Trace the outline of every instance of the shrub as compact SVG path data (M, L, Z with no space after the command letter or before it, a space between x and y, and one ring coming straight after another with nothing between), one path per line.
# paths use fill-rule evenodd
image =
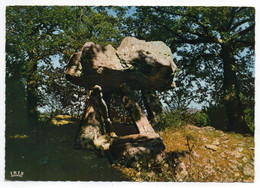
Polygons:
M204 112L200 111L198 111L192 116L191 120L192 119L191 125L192 124L199 126L205 126L209 125L209 119L208 115Z
M180 127L185 125L188 123L183 119L185 119L184 114L180 111L172 111L168 113L165 112L160 115L153 123L153 127L157 130L163 130L167 128L169 128Z
M245 115L245 119L246 123L252 132L254 132L255 128L254 119L254 108L246 108L244 111Z

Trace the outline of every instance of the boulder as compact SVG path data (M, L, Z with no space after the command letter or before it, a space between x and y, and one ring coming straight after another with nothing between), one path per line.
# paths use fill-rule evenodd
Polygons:
M143 90L152 91L157 90L161 91L169 89L175 86L173 79L177 70L177 68L173 61L173 56L171 50L164 43L159 41L151 42L147 42L143 40L139 40L133 37L125 37L116 51L110 44L104 47L100 45L89 42L84 45L81 51L72 55L67 65L66 72L66 79L77 85L84 87L87 89L92 89L95 85L99 85L104 92L109 91L115 92L120 90L120 86L124 83L134 90Z
M162 140L158 134L131 134L133 135L128 135L119 137L115 137L113 138L106 135L101 136L97 139L94 141L94 145L97 149L101 150L101 153L106 153L110 159L112 161L121 160L123 159L129 162L132 161L132 162L138 160L139 158L151 156L155 158L162 153L165 148L165 147Z

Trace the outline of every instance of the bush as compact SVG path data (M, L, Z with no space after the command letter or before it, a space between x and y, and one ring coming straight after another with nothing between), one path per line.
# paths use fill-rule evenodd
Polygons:
M193 124L199 126L208 126L209 124L209 118L208 116L205 112L199 111L197 112L192 116L191 121L192 119L191 124Z
M157 130L163 130L167 128L172 128L184 126L188 124L192 124L198 126L208 126L210 121L209 122L209 118L208 114L202 111L198 111L194 112L194 111L189 112L181 110L175 110L177 111L172 111L168 113L165 112L160 115L158 119L153 122L153 127Z
M165 112L160 115L153 123L153 127L157 130L163 130L167 128L169 128L180 127L185 125L188 123L183 119L185 119L184 115L185 114L180 111L172 111L168 113Z
M244 110L245 116L245 120L247 125L253 133L255 129L254 118L254 108L247 108Z

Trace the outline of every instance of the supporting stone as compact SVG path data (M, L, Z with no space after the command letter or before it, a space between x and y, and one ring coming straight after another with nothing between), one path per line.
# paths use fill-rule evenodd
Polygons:
M144 90L140 93L142 93L142 99L144 103L144 105L148 115L148 119L152 122L156 120L162 112L162 105L158 96L157 96L155 91L149 91L151 92L145 91Z
M112 130L112 123L110 120L108 113L108 108L104 99L103 98L101 87L95 86L92 91L89 98L86 102L86 106L84 114L77 134L76 141L80 147L79 148L96 150L108 157L109 161L112 162L123 159L132 161L133 159L137 160L141 157L149 155L151 157L155 157L160 154L161 154L165 147L161 138L154 130L146 117L142 112L140 107L137 102L134 101L133 93L127 85L121 85L123 102L130 115L132 119L134 124L138 130L138 134L134 134L123 136L117 137Z
M80 123L79 128L76 135L75 142L75 147L83 149L95 149L94 144L93 142L100 136L104 133L102 126L97 120L97 118L96 120L97 114L94 108L95 101L91 94L89 98L90 99L86 99L85 104L85 109Z
M84 112L76 137L75 142L77 147L88 149L93 149L94 145L94 141L98 139L98 138L106 133L110 136L116 136L114 132L112 130L112 123L109 117L108 113L108 109L106 104L103 98L102 91L100 86L95 86L91 92L89 99L86 99L85 108Z
M126 84L122 84L121 86L123 97L122 96L123 103L128 111L130 115L140 134L154 134L155 132L148 120L146 116L142 111L141 108L137 102L136 103L133 96L133 92Z
M105 128L106 134L108 134L112 136L116 134L112 131L112 123L110 119L109 114L108 107L104 99L103 98L102 90L101 87L96 85L97 86L94 86L92 94L95 100L95 108L99 115L100 122Z

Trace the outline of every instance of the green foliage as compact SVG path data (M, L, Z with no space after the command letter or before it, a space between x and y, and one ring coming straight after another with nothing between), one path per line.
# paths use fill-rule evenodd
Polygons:
M247 125L253 133L255 129L255 125L254 118L255 112L254 108L255 109L254 96L252 96L252 98L244 96L243 94L240 94L241 100L243 107L244 111L244 115L245 121Z
M247 124L247 125L253 133L255 129L254 114L254 109L250 108L246 108L244 111L245 115L245 120Z
M201 126L208 126L209 124L209 119L208 115L204 112L200 111L197 111L196 113L192 115L191 120L191 122L189 123L199 126L203 127Z
M183 111L179 110L177 111L172 111L168 113L165 112L160 115L153 123L153 127L157 130L163 130L167 128L172 128L185 126L187 123L187 119L184 114Z
M108 7L84 7L56 6L10 6L6 8L6 80L15 80L13 83L17 83L21 80L25 81L18 87L22 86L25 93L25 99L24 108L28 111L27 115L37 117L37 111L39 107L44 108L51 113L59 109L64 112L76 113L81 114L84 90L67 82L64 77L65 69L65 65L72 53L81 49L85 42L91 41L102 45L111 44L116 46L122 38L122 36L119 30L120 21L124 15L124 8ZM16 92L9 96L6 100L11 101L16 98L20 98L20 93ZM17 109L15 105L7 103L9 109L14 111ZM18 86L13 84L7 86L9 91ZM120 15L114 16L107 13L112 10ZM7 84L11 83L7 81Z
M157 130L164 130L167 128L175 128L184 126L188 124L191 124L199 126L206 126L210 125L210 120L208 115L207 112L201 111L191 112L193 111L175 110L177 111L172 111L168 113L165 112L160 115L153 123L153 127Z

